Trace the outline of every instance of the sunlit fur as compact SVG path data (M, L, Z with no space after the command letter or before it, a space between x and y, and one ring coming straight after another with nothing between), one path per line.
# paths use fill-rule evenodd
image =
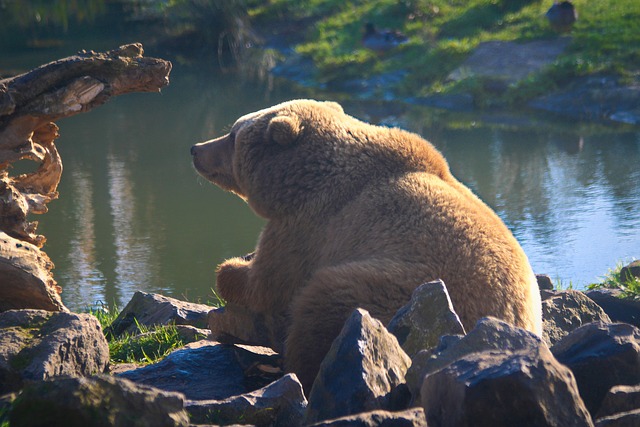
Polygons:
M445 282L456 310L466 328L470 330L479 318L490 315L540 334L542 330L540 298L535 276L521 247L499 217L473 193L453 177L443 156L429 143L414 133L367 124L343 113L339 104L297 99L240 118L226 136L195 146L192 150L197 170L212 182L245 198L252 210L268 220L252 258L231 258L218 267L217 286L222 297L273 320L270 327L282 329L271 335L286 337L286 342L271 342L275 349L284 349L286 369L297 373L308 392L322 360L349 314L358 306L387 323L419 284L439 278Z

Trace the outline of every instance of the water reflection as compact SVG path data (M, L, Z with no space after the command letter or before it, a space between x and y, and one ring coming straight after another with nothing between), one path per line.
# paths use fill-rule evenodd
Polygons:
M65 292L68 296L68 304L75 306L81 306L90 301L104 300L102 293L102 286L106 281L104 275L97 267L94 195L93 190L93 178L85 168L64 171L70 176L75 196L75 204L72 211L73 221L75 225L71 230L69 250L67 259L68 267L64 272L64 276L58 279L67 285Z
M116 158L113 154L108 154L107 159L108 179L110 210L113 222L113 232L115 251L115 286L116 294L129 294L151 282L153 277L151 262L153 251L149 237L144 230L136 230L136 226L141 222L140 214L137 210L137 204L140 199L136 194L129 167L123 161ZM115 295L108 300L119 300Z

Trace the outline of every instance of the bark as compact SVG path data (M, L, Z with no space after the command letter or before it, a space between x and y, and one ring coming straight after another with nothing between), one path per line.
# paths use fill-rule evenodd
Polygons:
M47 203L58 197L57 187L63 170L62 163L54 142L59 135L54 121L90 110L104 103L114 96L132 92L157 92L169 83L170 62L160 59L143 57L142 44L134 43L103 53L82 51L75 55L43 65L24 74L0 81L0 230L11 237L33 245L47 259L46 254L39 250L46 240L44 236L36 234L37 222L27 220L28 214L41 214L47 212ZM26 158L40 164L34 173L11 176L9 170L12 163ZM0 269L0 286L21 286L13 279L10 284ZM50 280L45 280L51 287L56 288L50 271L53 266L49 260L47 264ZM3 264L12 263L5 257L0 260ZM4 250L5 243L0 239L0 249Z

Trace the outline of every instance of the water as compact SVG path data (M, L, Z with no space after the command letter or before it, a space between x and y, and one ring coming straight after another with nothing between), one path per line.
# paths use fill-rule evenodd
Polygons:
M63 291L62 298L70 309L80 309L101 301L122 307L136 290L156 292L193 301L211 301L215 266L226 258L251 252L263 224L241 200L200 179L192 168L189 150L191 144L223 134L237 117L284 100L301 97L333 98L332 94L312 92L278 80L253 81L211 71L174 66L170 85L159 94L134 94L121 96L93 111L59 121L61 137L56 141L65 167L59 188L60 199L49 204L49 213L33 218L40 221L39 231L49 239L44 248L56 265L54 274ZM445 154L455 175L497 211L518 238L537 273L545 273L564 285L579 288L596 281L619 262L628 262L640 255L640 131L636 129L583 126L538 120L534 126L494 126L480 120L470 126L466 117L462 127L455 113L443 118L441 113L398 105L367 105L345 102L347 112L373 122L393 123L422 134Z

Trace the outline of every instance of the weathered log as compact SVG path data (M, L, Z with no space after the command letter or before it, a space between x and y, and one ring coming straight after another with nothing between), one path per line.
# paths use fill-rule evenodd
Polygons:
M0 230L9 236L40 248L46 240L44 236L36 234L37 223L26 220L29 213L40 214L47 212L47 203L58 197L57 188L62 172L62 162L53 141L59 136L58 128L53 122L59 119L88 111L104 103L114 96L134 92L156 92L169 83L170 62L160 59L143 57L142 44L133 43L105 53L81 51L76 55L46 64L24 74L0 81ZM39 163L38 169L33 173L10 176L9 171L10 164L25 159ZM0 287L20 287L15 278L9 279L0 272ZM53 288L57 288L50 271L54 264L47 262L49 279L43 281ZM5 243L0 238L0 251L13 250L4 247ZM1 306L21 305L16 302L7 302ZM7 299L6 288L0 295ZM25 308L43 308L26 304ZM7 264L7 259L0 259L3 263ZM42 252L43 257L49 258Z

